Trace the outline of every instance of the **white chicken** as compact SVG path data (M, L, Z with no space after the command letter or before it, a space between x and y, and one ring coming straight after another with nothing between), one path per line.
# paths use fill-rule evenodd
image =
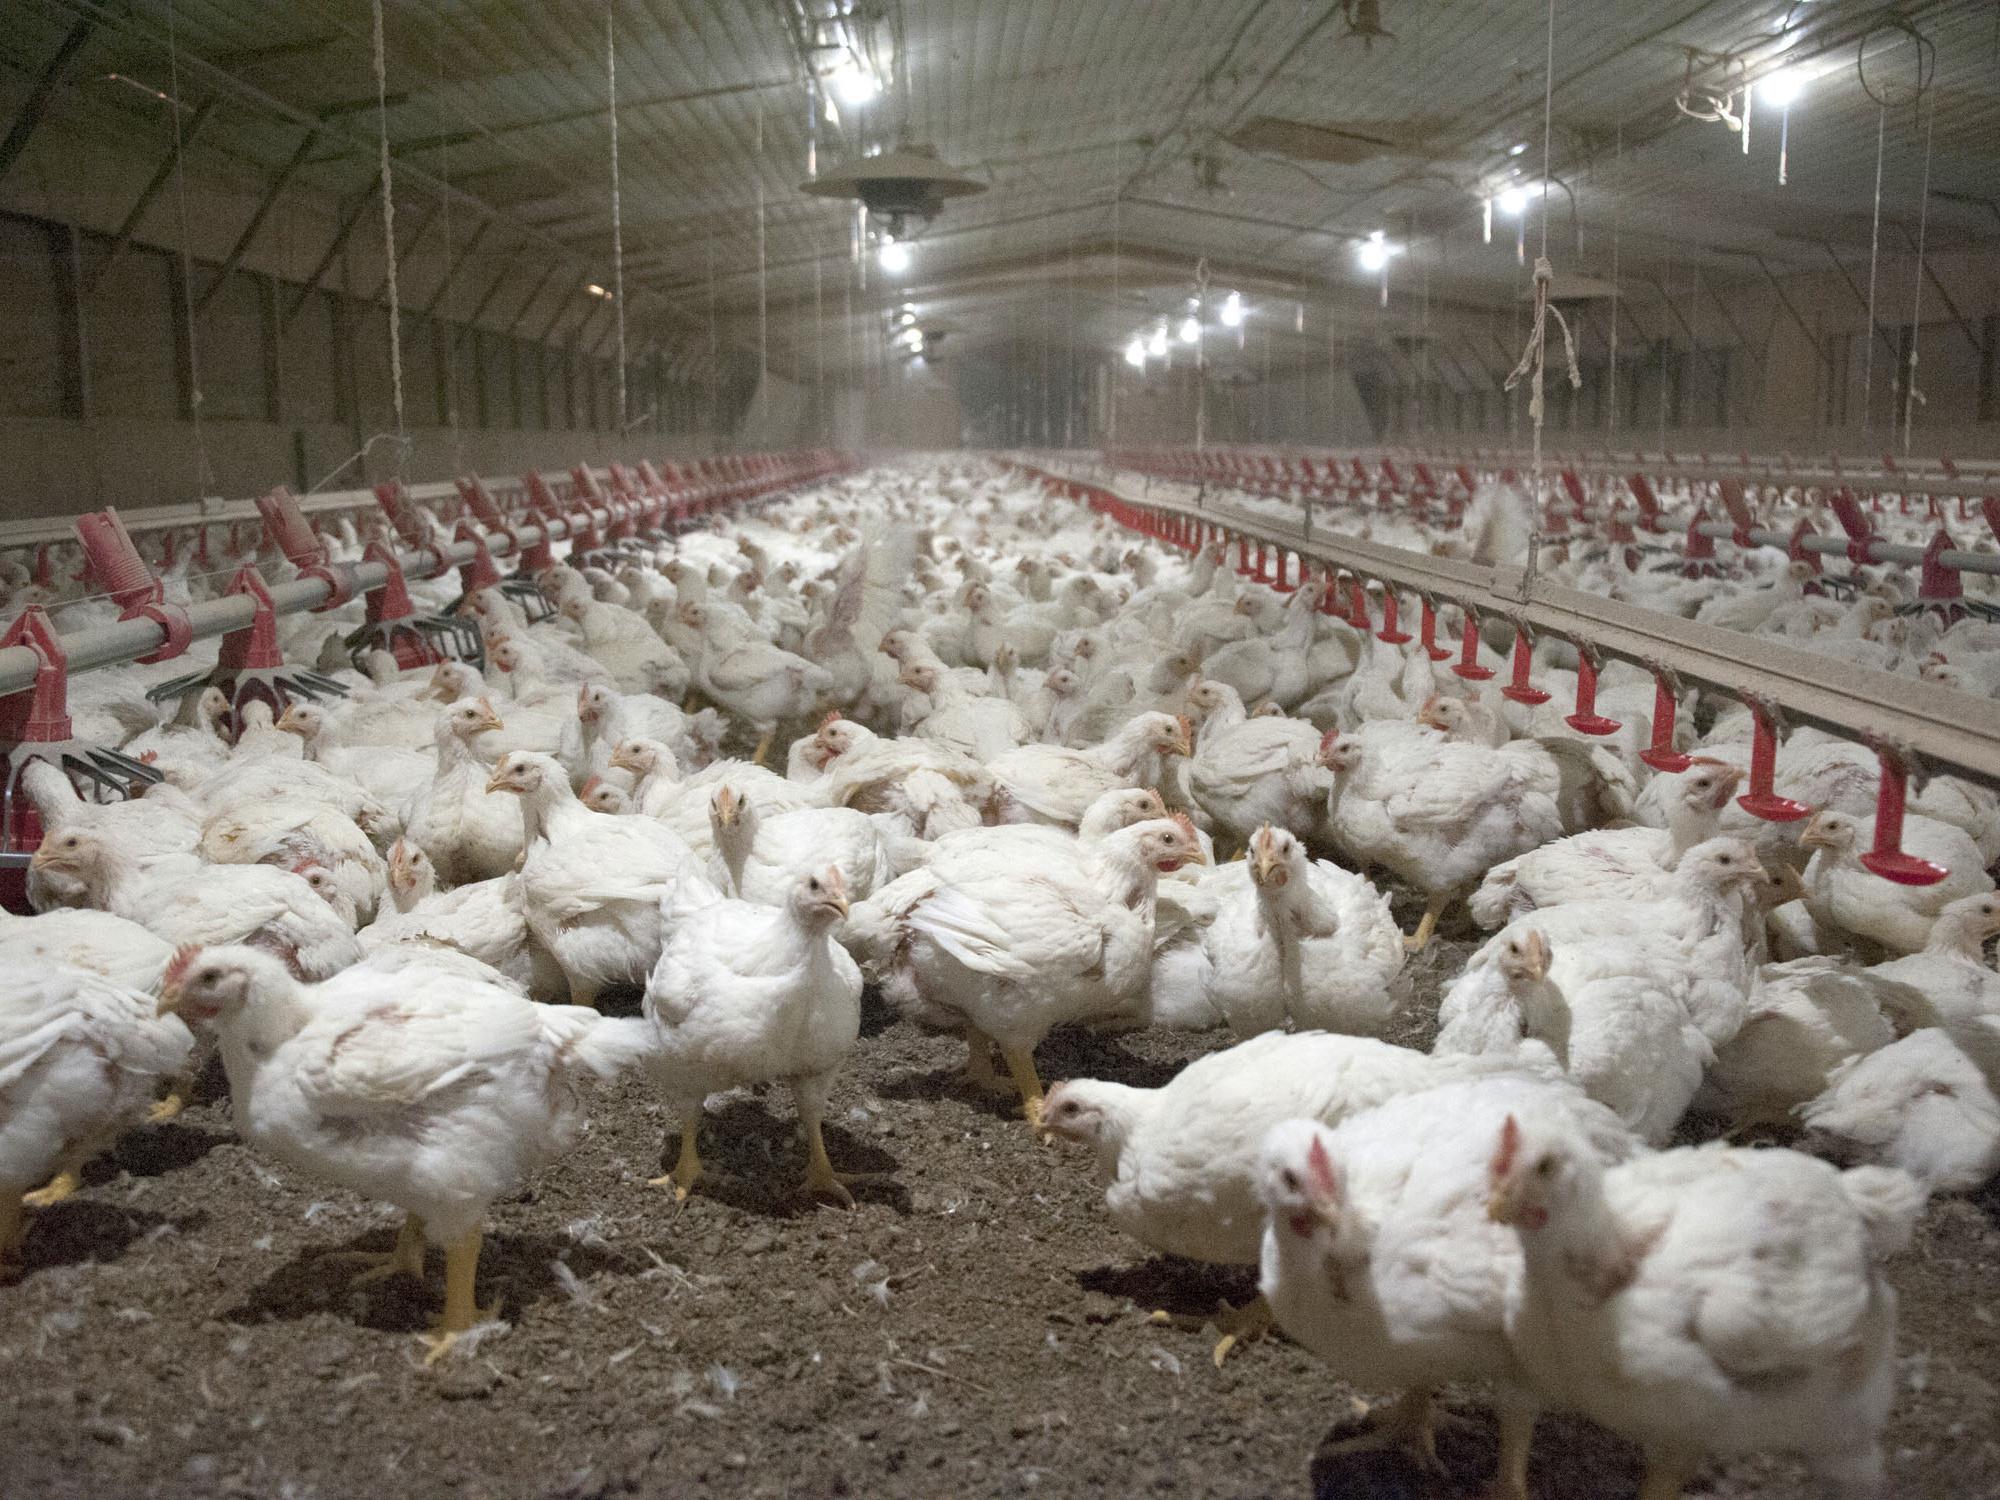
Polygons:
M489 699L461 699L438 714L435 726L436 770L430 781L411 798L404 816L404 836L426 853L446 886L494 878L513 871L521 857L525 836L517 804L486 791L489 768L478 743L483 735L506 727Z
M607 985L645 983L667 936L667 904L677 900L719 896L700 875L693 853L680 837L655 820L636 817L607 817L580 805L560 764L551 756L516 750L499 760L485 788L519 797L527 842L517 892L532 936L561 966L574 1004L593 1005Z
M1219 681L1199 681L1187 691L1190 712L1202 715L1193 754L1185 764L1189 794L1220 830L1242 847L1258 827L1267 824L1309 834L1322 816L1330 786L1328 774L1316 761L1321 735L1309 722L1280 716L1249 718L1235 689Z
M1248 857L1249 882L1223 895L1204 939L1210 967L1208 997L1238 1039L1273 1029L1319 1030L1377 1036L1385 1029L1399 993L1396 983L1405 960L1405 948L1386 899L1366 878L1327 862L1311 860L1294 834L1266 825L1251 835Z
M160 1014L153 995L66 963L7 966L0 976L0 1275L14 1262L27 1232L24 1208L57 1203L78 1189L82 1168L143 1113L159 1083L178 1074L194 1042L183 1022Z
M1432 1404L1439 1385L1476 1378L1494 1385L1501 1429L1497 1496L1526 1500L1527 1460L1539 1402L1509 1338L1519 1311L1523 1266L1518 1238L1487 1216L1491 1143L1509 1118L1560 1122L1605 1164L1626 1161L1642 1148L1611 1113L1557 1080L1497 1076L1404 1093L1333 1125L1307 1117L1273 1126L1261 1146L1257 1187L1268 1218L1262 1245L1260 1288L1279 1327L1357 1387L1403 1392L1387 1415L1357 1437L1321 1449L1323 1455L1405 1445L1435 1469Z
M1080 751L1053 745L1027 745L1000 754L986 763L994 784L993 811L997 822L1034 822L1074 828L1090 804L1104 792L1120 787L1157 784L1163 758L1191 754L1191 729L1185 720L1163 712L1137 714L1103 744Z
M877 825L868 815L846 808L803 808L766 817L753 799L738 795L732 782L724 782L710 794L710 819L714 851L709 863L708 877L728 895L763 905L781 905L788 901L803 877L831 865L842 873L844 898L862 901L895 878L888 851Z
M1817 921L1875 942L1893 954L1913 954L1924 947L1935 919L1949 904L1965 896L1994 891L1996 882L1985 871L1976 845L1962 829L1916 815L1905 818L1902 849L1947 870L1944 880L1921 887L1883 881L1861 863L1861 856L1874 840L1874 819L1822 810L1807 824L1799 839L1800 847L1814 851L1804 873L1805 905Z
M519 877L514 874L464 884L445 892L437 892L435 867L419 847L401 839L389 850L388 889L393 909L359 930L358 939L371 959L390 947L403 946L427 950L450 949L479 961L538 999L563 993L563 973L530 932L519 889Z
M537 1005L498 985L482 985L455 971L407 967L387 983L381 973L358 969L323 984L303 986L267 955L245 947L182 949L169 970L160 1008L195 1024L216 1027L230 1084L234 1124L244 1140L297 1170L402 1208L408 1217L385 1271L421 1276L425 1241L445 1249L446 1297L430 1358L441 1356L458 1336L498 1311L476 1306L475 1281L485 1216L490 1204L575 1145L585 1127L581 1085L610 1076L641 1058L651 1038L644 1022L605 1019L584 1008Z
M1549 1402L1582 1412L1640 1444L1646 1460L1645 1500L1673 1500L1707 1456L1773 1451L1799 1454L1821 1480L1846 1497L1875 1495L1884 1479L1880 1434L1895 1392L1896 1295L1880 1264L1907 1243L1924 1194L1910 1176L1876 1167L1845 1172L1795 1151L1707 1146L1645 1155L1608 1169L1572 1127L1510 1118L1497 1133L1491 1166L1493 1218L1518 1229L1526 1268L1514 1350L1532 1380Z
M1123 828L1061 860L1052 853L1024 874L1019 857L978 851L941 859L893 882L854 910L851 935L879 977L886 998L908 1017L935 1028L962 1032L968 1039L970 1072L977 1081L991 1082L990 1046L998 1046L1032 1127L1040 1129L1042 1091L1032 1051L1057 1024L1116 1014L1133 1008L1149 975L1158 874L1203 857L1191 827L1177 820L1153 820Z
M271 954L302 979L327 978L363 956L352 930L307 882L294 873L267 865L208 865L190 856L165 856L142 864L102 832L74 831L44 840L31 860L31 870L44 871L74 886L82 904L132 920L172 943L244 942Z
M656 1034L646 1064L649 1074L677 1107L681 1121L680 1151L673 1171L655 1181L685 1199L702 1174L697 1135L707 1094L782 1078L792 1089L809 1155L805 1191L853 1205L848 1185L858 1179L835 1173L824 1146L822 1122L834 1075L859 1038L861 973L832 933L850 911L840 870L831 866L796 879L783 905L774 908L728 898L709 900L676 925L647 983L644 1011Z

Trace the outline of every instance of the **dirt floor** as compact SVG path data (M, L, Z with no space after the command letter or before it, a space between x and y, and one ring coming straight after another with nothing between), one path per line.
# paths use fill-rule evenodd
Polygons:
M711 1118L704 1151L726 1176L681 1208L644 1180L658 1171L667 1116L637 1079L600 1097L594 1131L573 1157L493 1214L481 1269L481 1296L500 1295L505 1328L429 1370L417 1336L441 1294L442 1260L433 1252L428 1285L348 1286L337 1251L389 1247L391 1212L278 1171L234 1141L223 1100L132 1135L76 1196L34 1222L23 1280L0 1290L0 1494L7 1496L605 1496L651 1494L926 1496L1138 1494L1422 1499L1475 1496L1492 1468L1494 1437L1476 1392L1451 1398L1473 1424L1441 1442L1450 1478L1423 1478L1400 1462L1315 1459L1353 1396L1301 1349L1272 1338L1213 1367L1213 1332L1148 1323L1153 1306L1198 1312L1249 1293L1252 1278L1152 1257L1107 1224L1082 1148L1036 1145L1021 1122L958 1085L962 1048L875 1017L836 1096L828 1144L837 1166L892 1174L851 1213L803 1202L788 1097L732 1097ZM1903 1295L1902 1391L1888 1437L1892 1497L2000 1497L2000 1194L1935 1203L1893 1275ZM1632 1495L1638 1478L1632 1451L1580 1421L1548 1419L1538 1434L1532 1478L1536 1500ZM1158 1082L1216 1038L1061 1035L1043 1047L1044 1074ZM1713 1472L1691 1494L1800 1500L1811 1492L1798 1465L1760 1459ZM1417 992L1431 998L1469 946L1447 942L1427 957ZM1417 1001L1399 1039L1421 1041L1428 1027Z

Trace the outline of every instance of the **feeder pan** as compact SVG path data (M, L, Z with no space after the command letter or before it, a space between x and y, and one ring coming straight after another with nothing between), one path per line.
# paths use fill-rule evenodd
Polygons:
M240 569L226 592L251 596L255 609L251 623L224 636L217 664L211 671L174 678L147 690L146 698L156 703L172 699L177 703L213 683L222 688L229 700L232 726L240 726L240 709L247 700L263 700L277 715L294 698L347 697L347 688L337 680L315 670L287 664L277 642L276 613L267 584L253 566L246 565Z
M940 211L946 200L985 192L987 184L961 174L940 161L933 146L911 144L892 151L846 163L800 184L801 192L824 198L860 200L871 215L885 219L889 234L902 239L909 219L928 221Z
M384 584L366 595L367 622L342 639L357 672L370 651L388 650L404 670L434 665L450 657L484 666L483 640L477 624L459 615L417 615L397 557L379 542L370 542L363 559L383 564L388 572Z

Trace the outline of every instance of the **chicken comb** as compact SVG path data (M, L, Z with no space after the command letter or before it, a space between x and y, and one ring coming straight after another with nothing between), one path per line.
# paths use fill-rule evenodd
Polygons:
M578 792L579 799L587 797L602 784L602 778L594 774L587 779Z
M1319 745L1319 749L1321 753L1328 751L1341 736L1342 731L1336 727L1327 731L1322 735Z
M1189 815L1184 811L1177 810L1169 814L1169 820L1177 824L1188 837L1192 841L1199 847L1199 837Z
M183 983L202 950L201 945L190 943L182 945L176 949L163 972L161 988L163 994L176 988Z
M842 715L840 708L833 708L828 710L820 722L818 728L823 730L841 719Z
M1491 1174L1496 1180L1506 1177L1512 1170L1521 1146L1521 1130L1516 1117L1510 1113L1503 1124L1499 1144L1490 1167Z
M1323 1135L1316 1131L1307 1154L1307 1165L1314 1194L1323 1201L1332 1202L1339 1200L1337 1175Z

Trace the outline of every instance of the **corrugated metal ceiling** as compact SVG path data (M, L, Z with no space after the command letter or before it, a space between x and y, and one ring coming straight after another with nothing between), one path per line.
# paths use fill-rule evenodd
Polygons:
M1507 225L1481 243L1479 190L1540 162L1546 0L1380 0L1388 42L1352 38L1342 5L1274 0L861 0L857 21L871 38L904 45L889 91L836 126L811 123L799 15L826 16L834 0L616 0L627 281L705 317L711 296L740 339L765 302L774 347L844 345L894 290L851 260L851 214L800 195L815 132L821 163L869 146L924 140L991 189L954 205L920 237L911 281L965 330L1039 326L1116 339L1144 296L1169 300L1203 257L1269 296L1366 298L1350 246L1377 227L1414 244L1435 296L1503 304L1519 294L1522 276ZM1856 41L1883 9L1872 0L1555 0L1554 169L1570 192L1555 195L1552 239L1559 268L1604 273L1615 219L1625 269L1642 276L1742 274L1745 250L1783 266L1825 265L1822 241L1865 250L1881 121L1888 214L1913 221L1927 129L1933 134L1931 232L1945 245L1992 233L1993 142L2000 139L2000 72L1990 0L1914 0L1897 8L1936 44L1937 70L1921 121L1907 106L1880 113L1855 76ZM505 221L609 273L608 109L602 0L388 0L390 131L399 163L446 180L500 210ZM363 144L375 130L367 0L174 0L170 21L180 53L216 64L273 100L331 121ZM0 40L0 59L32 77L78 12L107 17L70 89L137 119L149 102L101 81L111 71L167 87L167 0L28 0ZM1792 115L1789 188L1776 185L1777 119L1760 110L1747 159L1723 126L1679 117L1673 105L1687 45L1744 56L1756 72L1795 56L1820 73ZM199 150L275 173L299 145L301 126L237 99ZM299 180L339 196L365 189L374 162L349 139L323 139ZM1913 48L1879 58L1883 77L1907 77Z

